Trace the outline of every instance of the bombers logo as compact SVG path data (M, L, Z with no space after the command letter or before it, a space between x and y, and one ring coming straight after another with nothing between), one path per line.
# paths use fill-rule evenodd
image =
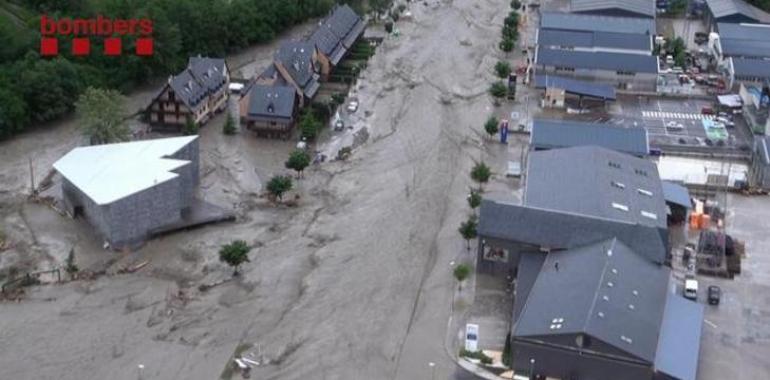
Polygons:
M59 54L58 36L72 36L71 50L73 55L78 56L91 54L91 37L103 37L103 54L109 56L117 56L122 54L123 49L121 36L128 35L136 36L135 43L135 54L139 56L149 56L153 54L153 40L151 36L153 29L152 19L111 19L100 16L90 19L73 19L69 18L53 19L42 14L40 21L40 31L41 35L40 54L44 56L55 56Z

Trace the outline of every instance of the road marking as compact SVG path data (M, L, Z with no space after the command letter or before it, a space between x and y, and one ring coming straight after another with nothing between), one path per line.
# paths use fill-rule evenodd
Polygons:
M711 327L716 329L717 327L718 329L718 326L712 322L704 318L704 322L711 326Z
M674 119L693 120L712 119L716 118L712 115L705 115L694 113L677 113L673 112L653 111L642 111L642 117L648 119Z

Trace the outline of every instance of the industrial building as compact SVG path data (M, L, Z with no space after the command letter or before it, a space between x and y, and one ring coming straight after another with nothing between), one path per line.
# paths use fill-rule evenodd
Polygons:
M654 19L656 15L654 2L650 0L570 0L570 12L575 13L579 13L609 16L632 17L648 18Z
M534 119L530 135L530 150L535 151L591 145L598 146L639 157L646 157L649 153L649 143L648 134L646 128L630 127L626 128L606 124L582 122L567 120Z
M705 14L706 22L712 32L718 29L717 23L759 23L766 24L770 23L770 14L767 13L753 6L742 0L706 0L707 8Z
M665 265L669 246L666 216L671 203L689 203L689 197L676 186L666 191L653 162L597 146L574 147L531 152L527 166L522 205L484 200L481 206L478 229L479 241L477 267L480 271L514 278L515 288L510 331L513 369L515 373L536 378L572 379L667 379L696 380L704 308L690 301L670 291L670 269Z
M53 164L54 168L62 177L62 202L65 210L75 218L84 218L111 247L116 249L131 248L139 245L154 234L216 221L232 219L232 215L194 199L199 179L199 155L198 136L178 137L75 148Z
M600 15L568 14L556 12L544 12L542 16L537 34L537 50L535 56L535 74L541 76L557 76L608 85L624 90L646 92L656 92L659 68L657 56L652 56L653 38L655 31L654 20L645 18L619 17Z

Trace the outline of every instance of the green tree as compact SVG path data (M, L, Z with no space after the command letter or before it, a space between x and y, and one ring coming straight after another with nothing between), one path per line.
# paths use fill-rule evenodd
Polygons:
M500 43L499 46L500 49L505 52L510 52L513 50L515 41L513 39L506 37L504 37Z
M470 276L471 272L471 268L466 264L459 264L454 268L453 272L454 276L457 280L458 281L460 290L462 289L462 282L464 281Z
M267 189L270 194L278 198L280 202L284 193L291 190L293 186L292 179L288 176L276 175L271 178L267 184Z
M73 274L78 272L80 268L76 265L75 260L75 253L74 248L72 248L69 253L67 258L65 262L65 269L68 274L73 275Z
M92 145L105 144L130 140L130 131L125 122L126 117L123 108L125 98L118 91L101 89L89 87L80 97L76 103L76 107L83 133L89 138Z
M490 94L496 98L501 98L506 96L507 94L507 88L505 84L501 81L496 81L498 82L495 82L491 85L489 90Z
M475 216L468 217L470 218L461 224L458 230L462 237L466 240L467 250L470 250L470 240L476 238L477 234L477 222Z
M511 8L515 9L515 10L520 8L521 7L521 3L520 0L512 0L511 4Z
M512 70L510 65L508 62L504 61L498 61L495 66L495 71L498 77L503 79L508 77Z
M490 116L487 120L484 126L484 129L486 132L490 137L494 137L495 135L499 130L498 126L499 122L497 118L493 116Z
M223 133L226 135L232 135L236 134L237 130L235 124L234 118L230 112L228 112L227 115L226 121L223 127Z
M303 150L297 149L291 153L288 159L285 163L286 168L288 168L297 171L297 178L300 178L303 171L310 163L310 157L308 153Z
M479 188L481 192L484 183L488 182L491 176L491 170L485 163L481 162L476 164L475 164L471 172L471 178L479 184Z
M301 116L299 122L299 128L301 132L302 136L308 140L312 140L316 138L319 133L322 126L321 122L317 120L312 110L308 109Z
M182 128L182 133L185 135L197 135L199 130L199 129L198 125L194 122L192 118L188 116L185 123Z
M248 254L251 249L244 240L236 240L221 247L219 254L220 261L225 263L234 268L233 276L237 276L239 273L239 269L240 265L246 262L249 262Z
M471 208L474 212L475 215L475 209L479 207L482 201L482 197L480 193L478 191L472 190L471 191L467 198L468 203Z

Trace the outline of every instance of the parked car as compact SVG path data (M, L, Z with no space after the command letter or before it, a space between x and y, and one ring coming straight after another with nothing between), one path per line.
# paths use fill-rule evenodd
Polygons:
M717 121L723 124L727 128L731 128L735 127L735 123L731 120L726 117L725 117L720 116L716 118L716 122Z
M358 108L359 104L358 101L354 100L350 102L347 107L347 110L351 113L355 112Z
M697 301L698 281L693 278L687 278L685 281L685 286L683 294L685 298Z
M344 130L344 123L342 119L337 119L337 120L334 125L334 130L336 131L340 131Z
M713 108L711 107L703 107L701 111L702 114L705 115L714 115L715 113Z
M708 287L708 303L712 305L718 305L720 302L721 294L721 290L718 286L712 285Z
M478 342L479 326L475 324L466 324L466 329L465 350L474 352L478 350Z

